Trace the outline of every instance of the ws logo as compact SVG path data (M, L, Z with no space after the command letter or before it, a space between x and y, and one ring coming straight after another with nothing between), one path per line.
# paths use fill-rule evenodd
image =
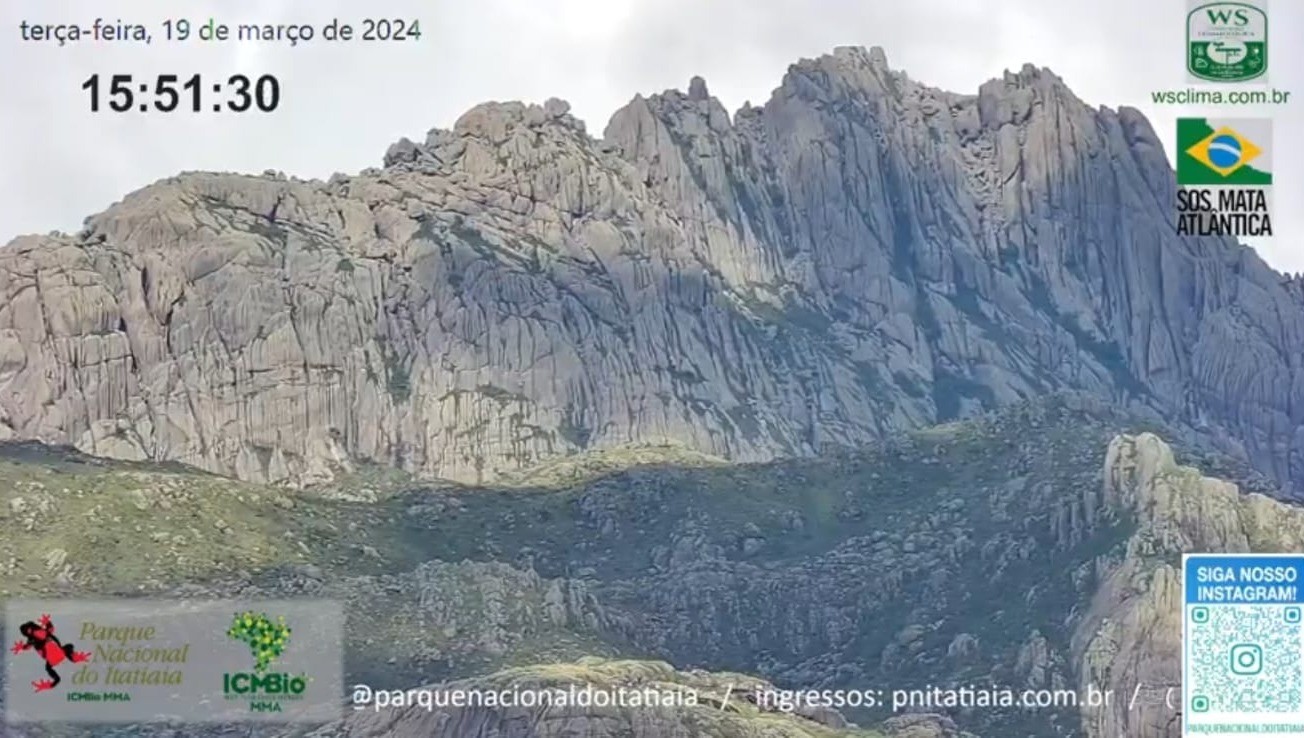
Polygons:
M1187 67L1189 75L1196 80L1219 82L1242 82L1262 77L1267 72L1268 56L1268 18L1265 0L1242 0L1238 2L1219 2L1209 3L1202 0L1190 0L1187 21Z

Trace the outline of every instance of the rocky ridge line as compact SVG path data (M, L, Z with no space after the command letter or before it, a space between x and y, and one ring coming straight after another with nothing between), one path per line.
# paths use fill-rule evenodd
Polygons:
M730 115L697 78L688 89L633 99L594 140L563 103L484 103L419 144L404 140L389 149L385 167L325 182L207 173L186 173L129 195L70 236L22 236L0 251L0 436L70 444L98 456L177 461L245 479L310 485L364 460L458 480L487 481L578 450L672 441L736 462L814 453L1065 388L1085 391L1122 406L1146 406L1174 424L1202 429L1292 490L1303 478L1304 300L1300 287L1230 240L1178 238L1173 228L1173 178L1156 134L1136 110L1090 109L1051 72L1026 66L963 96L931 89L888 67L880 49L841 48L792 66L768 102Z

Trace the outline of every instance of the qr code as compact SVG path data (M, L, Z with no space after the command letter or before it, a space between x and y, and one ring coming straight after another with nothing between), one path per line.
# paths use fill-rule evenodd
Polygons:
M1301 705L1301 680L1304 667L1301 658L1301 608L1293 606L1193 606L1188 619L1187 644L1188 672L1195 709L1201 711L1235 713L1299 713Z

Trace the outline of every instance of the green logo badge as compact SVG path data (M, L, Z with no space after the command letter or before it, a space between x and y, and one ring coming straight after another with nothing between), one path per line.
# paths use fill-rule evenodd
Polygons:
M228 700L245 700L251 713L279 713L284 712L283 701L302 700L312 679L306 675L272 671L271 667L282 659L290 639L291 630L282 616L274 620L264 613L246 611L235 615L226 633L228 637L249 647L254 664L251 672L227 673L223 675L223 692Z
M279 658L284 651L292 630L286 625L284 616L274 621L265 614L246 611L235 616L227 632L227 637L248 644L254 658L254 670L260 674L266 672L269 666Z
M1187 17L1187 70L1196 79L1217 82L1242 82L1258 78L1266 74L1268 61L1268 21L1265 0L1246 0L1242 2L1204 2L1200 0L1190 0L1191 7Z

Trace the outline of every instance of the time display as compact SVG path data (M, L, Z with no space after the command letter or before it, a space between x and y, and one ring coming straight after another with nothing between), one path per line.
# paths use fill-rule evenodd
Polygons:
M274 75L264 75L252 79L239 73L220 81L209 81L197 73L185 78L175 74L161 74L143 80L130 74L115 74L104 77L93 73L81 86L89 93L91 112L100 112L106 109L117 113L138 112L230 112L241 113L249 111L273 112L280 103L280 83Z

